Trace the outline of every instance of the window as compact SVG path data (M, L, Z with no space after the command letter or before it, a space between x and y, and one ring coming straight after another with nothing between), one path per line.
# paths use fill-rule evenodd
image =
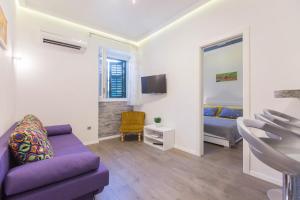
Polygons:
M112 58L108 58L107 61L108 71L107 76L108 74L107 81L108 88L107 92L107 96L110 98L126 98L126 67L127 63L126 61Z
M103 101L110 100L126 100L127 96L127 68L129 57L125 54L118 52L110 50L102 49L102 47L99 51L99 94L100 99L105 100Z

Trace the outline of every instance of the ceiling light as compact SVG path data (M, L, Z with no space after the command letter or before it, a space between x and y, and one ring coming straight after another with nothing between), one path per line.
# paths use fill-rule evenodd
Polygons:
M219 3L220 2L225 0L211 0L203 4L197 8L189 12L181 17L180 17L176 20L170 23L158 30L153 32L153 33L149 35L137 42L137 45L140 46L145 42L149 40L175 26L181 23L187 19L197 14L202 11L207 10Z
M44 17L54 20L58 22L64 23L78 27L86 30L91 32L92 33L103 36L104 37L134 45L135 46L140 46L145 42L166 31L172 27L173 27L192 16L203 10L211 8L211 7L220 2L225 1L223 0L211 0L202 5L186 14L174 21L170 23L158 30L153 32L153 33L138 41L134 41L111 34L95 29L91 28L87 26L75 23L71 21L70 21L46 14L36 10L31 9L21 4L26 1L24 0L15 0L16 2L17 8L19 8L25 11ZM137 2L137 0L131 0L131 1L134 6Z
M70 21L54 16L48 14L35 10L29 8L24 6L20 5L20 0L15 0L17 8L26 12L36 15L53 20L60 23L65 24L79 28L87 31L90 33L114 40L121 42L122 42L136 46L138 46L136 42L119 36L108 33L83 25Z

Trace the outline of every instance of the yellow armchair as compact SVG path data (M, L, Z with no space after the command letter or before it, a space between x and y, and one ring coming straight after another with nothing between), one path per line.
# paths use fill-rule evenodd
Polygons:
M123 112L121 115L121 128L120 126L121 141L123 142L126 134L132 134L130 133L136 134L138 135L138 139L139 143L141 141L141 137L143 133L144 126L145 120L145 113L143 112L137 112L134 111L130 112Z

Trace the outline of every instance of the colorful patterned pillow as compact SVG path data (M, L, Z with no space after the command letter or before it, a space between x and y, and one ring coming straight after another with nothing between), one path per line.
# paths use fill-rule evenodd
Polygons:
M36 161L48 159L53 157L54 155L53 149L46 135L41 129L37 127L37 123L29 123L27 120L26 122L19 124L11 135L9 141L9 146L12 153L16 160L19 164L23 164Z
M21 124L27 124L31 126L35 126L40 129L46 134L47 134L47 130L44 127L41 121L35 116L31 114L27 115L26 115L20 123Z

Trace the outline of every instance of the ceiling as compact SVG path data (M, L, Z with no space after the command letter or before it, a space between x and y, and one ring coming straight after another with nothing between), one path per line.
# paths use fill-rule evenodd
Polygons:
M164 26L168 24L192 10L208 2L209 0L21 0L22 6L54 16L96 29L100 31L108 33L134 41L138 41L157 31Z

